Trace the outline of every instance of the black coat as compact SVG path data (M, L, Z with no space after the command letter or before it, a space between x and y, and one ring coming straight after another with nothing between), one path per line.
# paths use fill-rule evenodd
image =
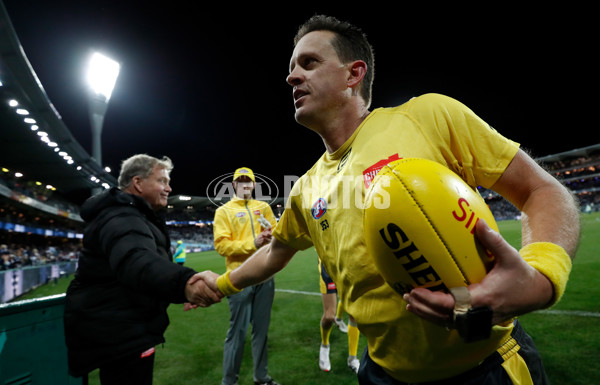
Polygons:
M172 262L169 237L164 222L143 198L123 192L117 189L111 189L90 198L82 206L81 215L87 224L84 234L83 247L76 274L67 291L65 307L64 321L70 371L73 376L80 376L108 362L133 353L139 353L165 341L163 334L169 322L166 310L170 303L185 303L185 284L195 271Z

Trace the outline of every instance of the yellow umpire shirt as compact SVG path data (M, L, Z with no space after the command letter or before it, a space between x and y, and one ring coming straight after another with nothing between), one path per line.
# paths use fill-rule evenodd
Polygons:
M282 216L273 234L280 241L298 250L314 246L327 271L335 282L345 308L357 321L360 331L367 338L370 357L392 376L406 382L425 382L456 375L474 367L496 350L510 350L512 324L495 327L489 340L465 344L455 331L451 331L424 320L406 311L406 304L399 295L389 287L378 273L365 247L362 217L362 206L366 190L379 170L390 161L409 157L430 159L448 167L459 175L472 187L482 186L488 188L494 184L517 153L519 145L503 137L465 106L452 98L436 94L428 94L412 99L399 107L375 109L364 121L342 147L332 154L325 153L294 185Z
M257 236L264 230L258 220L262 214L271 224L274 228L277 222L270 206L265 202L252 199L247 200L235 197L215 211L213 230L215 248L218 253L226 258L226 266L227 270L232 270L240 265L257 250L254 241Z

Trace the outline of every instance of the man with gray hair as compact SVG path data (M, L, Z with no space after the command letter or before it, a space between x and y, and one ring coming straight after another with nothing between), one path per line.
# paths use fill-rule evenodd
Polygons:
M198 273L191 269L173 263L168 232L164 223L157 211L165 207L170 191L170 175L173 165L168 156L160 159L139 153L123 161L118 181L119 186L90 197L81 207L81 216L86 222L82 251L77 272L67 291L64 321L70 373L78 378L99 367L101 384L152 384L154 346L164 342L164 332L169 322L166 310L169 304L189 302L197 306L204 307L221 300L221 295L211 292L200 278L214 273L208 272Z

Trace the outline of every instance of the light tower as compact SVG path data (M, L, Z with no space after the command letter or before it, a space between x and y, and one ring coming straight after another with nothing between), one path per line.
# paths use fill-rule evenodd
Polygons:
M120 69L119 63L99 53L96 52L92 54L89 64L87 75L88 83L90 87L89 100L89 112L92 135L92 156L102 168L102 152L101 137L104 119L108 104L118 76ZM100 189L93 189L93 193L97 193Z
M116 82L119 75L120 65L115 61L97 52L92 55L89 66L87 76L88 83L90 86L90 121L92 128L92 155L98 164L102 167L102 145L101 141L102 131L102 127L104 123L104 116L108 107L108 103Z

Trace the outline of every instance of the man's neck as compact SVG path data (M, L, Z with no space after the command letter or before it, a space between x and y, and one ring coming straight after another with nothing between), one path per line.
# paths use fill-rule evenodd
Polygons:
M327 125L319 130L315 130L321 137L328 153L332 153L339 149L352 135L370 113L367 109L365 109L359 113L353 114L350 117L346 118L342 116L336 120L330 120Z

